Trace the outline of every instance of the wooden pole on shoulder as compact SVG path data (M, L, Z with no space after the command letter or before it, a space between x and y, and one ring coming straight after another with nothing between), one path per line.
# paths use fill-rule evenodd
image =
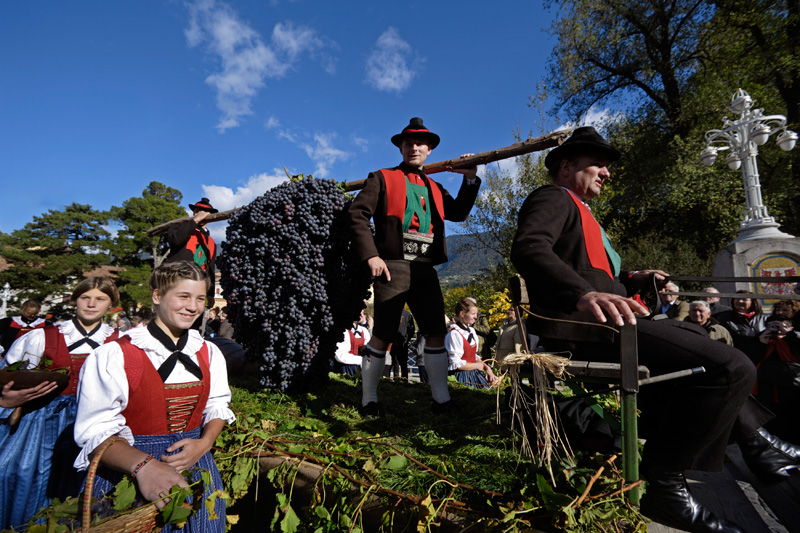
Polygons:
M423 167L426 174L430 174L458 169L468 168L558 146L564 142L570 134L572 130L560 130L541 137L530 139L505 147L472 155L464 158L451 159L428 164ZM149 228L146 233L150 236L155 236L166 232L171 225L192 221L192 216L174 220ZM214 222L228 219L242 207L240 207L206 216L205 223ZM362 179L344 183L345 191L354 191L362 189L367 179Z

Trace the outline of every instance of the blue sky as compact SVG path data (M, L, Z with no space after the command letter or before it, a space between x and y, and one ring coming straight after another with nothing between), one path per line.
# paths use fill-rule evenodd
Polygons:
M12 232L42 213L78 201L102 210L139 194L152 179L181 190L186 205L207 196L220 211L245 204L285 178L284 170L347 181L365 177L369 171L400 162L399 152L388 140L417 115L443 139L428 162L513 144L513 129L531 130L537 117L526 102L543 78L552 44L546 32L555 13L544 10L539 2L493 1L392 2L291 0L223 2L209 0L194 2L143 0L15 1L0 2L0 175L3 185L0 232ZM448 188L457 188L461 176L439 174L440 181Z

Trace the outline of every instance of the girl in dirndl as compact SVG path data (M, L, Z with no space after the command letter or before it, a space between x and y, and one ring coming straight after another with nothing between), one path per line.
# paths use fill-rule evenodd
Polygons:
M354 320L352 327L347 329L344 333L343 340L337 344L336 350L334 356L334 366L338 372L346 375L355 376L359 374L361 369L362 357L360 354L360 348L368 343L371 337L370 331L360 321L361 320L366 321L364 310L362 309L359 322Z
M112 490L124 473L131 474L142 496L162 508L173 485L187 486L181 471L197 467L208 470L213 478L212 486L206 487L206 496L223 486L210 450L225 424L236 420L229 406L231 395L224 356L215 345L207 342L191 326L204 310L209 281L205 272L193 263L178 261L163 264L154 270L150 280L155 317L146 327L131 329L121 338L94 351L84 364L78 395L78 412L75 427L75 439L81 450L74 466L81 470L87 469L94 453L109 438L115 439L102 456L95 481L94 496L99 497ZM182 532L225 532L225 499L217 498L214 509L217 519L211 519L205 505L187 522ZM195 469L191 472L195 481L202 473ZM174 529L169 525L161 531L168 532Z
M26 360L34 367L45 358L45 369L69 368L69 383L58 395L57 386L52 380L31 388L15 391L11 389L13 382L5 386L0 399L0 458L0 528L23 525L54 497L78 496L82 477L72 466L78 451L73 439L73 428L77 407L76 394L80 369L91 350L119 336L113 327L102 323L105 313L118 303L119 295L113 281L107 277L91 277L84 280L74 289L71 298L76 307L76 317L57 325L34 329L16 340L6 355L3 366ZM12 428L8 421L15 407L21 407L23 413L17 426Z
M463 298L457 304L455 309L456 313L455 319L445 339L445 345L449 358L449 372L454 374L459 383L478 388L489 388L497 379L491 368L483 362L477 352L478 343L477 334L473 326L478 316L478 307L471 298Z

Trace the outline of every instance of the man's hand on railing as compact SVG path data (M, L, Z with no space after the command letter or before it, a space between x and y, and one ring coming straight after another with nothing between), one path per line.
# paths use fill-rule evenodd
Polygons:
M630 273L630 278L631 286L637 290L640 290L644 288L655 279L656 289L661 289L666 283L666 278L670 275L662 270L649 269L649 270L634 271Z
M638 302L631 298L627 298L616 294L591 291L580 298L576 305L578 310L586 312L591 312L598 321L605 323L610 318L612 322L618 326L622 326L626 323L631 324L636 324L635 314L645 315L649 314L649 310Z

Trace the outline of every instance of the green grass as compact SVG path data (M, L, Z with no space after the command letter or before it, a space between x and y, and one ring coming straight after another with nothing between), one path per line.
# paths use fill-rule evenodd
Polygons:
M315 492L303 495L291 489L296 467L289 466L271 471L267 478L273 489L255 505L274 531L407 531L446 530L493 531L553 530L574 531L644 531L642 517L616 492L623 486L617 463L607 465L603 456L579 457L554 467L556 482L553 488L546 470L518 453L519 436L510 431L510 413L503 413L501 424L496 423L497 391L476 390L450 382L452 400L460 407L451 415L432 414L430 391L425 384L383 380L378 391L384 413L380 418L365 420L359 415L360 381L351 377L332 375L329 386L312 394L290 396L258 390L252 373L231 379L237 421L221 434L215 456L233 499L243 498L251 488L257 455L286 455L325 469ZM589 480L602 465L605 469L585 499L576 505ZM246 508L242 515L254 512L244 502L234 509Z

